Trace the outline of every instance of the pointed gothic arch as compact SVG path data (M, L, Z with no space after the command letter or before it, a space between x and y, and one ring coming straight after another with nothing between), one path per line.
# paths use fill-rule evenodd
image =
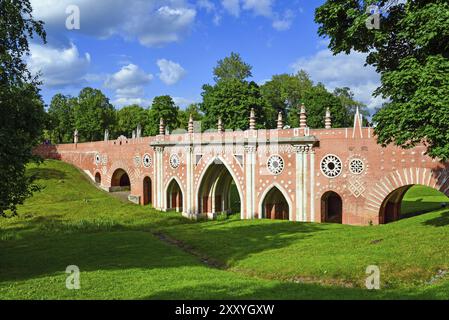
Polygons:
M213 214L221 212L231 212L231 205L230 188L235 187L237 190L238 196L240 200L240 214L243 214L244 205L243 200L243 193L239 184L239 181L235 173L223 157L218 156L211 159L204 168L200 176L195 195L196 206L198 214Z
M281 186L277 183L273 183L273 184L266 188L260 199L259 208L259 218L264 219L292 220L292 210L293 206L286 190Z
M165 210L175 210L178 212L183 212L185 208L184 199L184 192L181 181L177 177L173 177L167 184L165 191Z

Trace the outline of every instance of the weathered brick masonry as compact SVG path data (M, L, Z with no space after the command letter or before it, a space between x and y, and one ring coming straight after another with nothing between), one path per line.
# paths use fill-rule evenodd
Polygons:
M254 114L250 118L250 130L238 132L224 132L220 122L215 132L194 133L192 120L188 132L166 135L162 123L159 136L152 137L120 138L116 140L51 146L41 146L35 151L45 157L58 159L72 164L81 169L104 190L115 191L130 189L130 200L143 205L150 204L160 211L175 209L192 218L202 215L212 218L218 213L231 211L232 201L230 194L233 187L240 200L240 212L243 219L267 218L314 222L337 222L346 224L363 225L385 223L399 219L401 198L411 186L418 184L428 186L449 194L448 166L426 156L424 145L407 150L391 146L384 149L376 143L372 128L362 127L360 115L356 114L353 128L333 129L330 122L330 114L326 118L326 129L311 129L307 127L305 110L302 111L300 128L283 129L282 116L278 121L278 130L255 130Z

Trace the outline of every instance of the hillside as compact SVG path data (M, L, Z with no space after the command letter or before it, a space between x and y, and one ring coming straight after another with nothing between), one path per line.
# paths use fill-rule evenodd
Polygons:
M178 214L157 212L149 208L126 203L96 188L76 169L62 162L48 161L42 165L29 167L28 173L36 176L44 189L19 208L19 217L0 219L0 299L231 299L288 299L449 298L449 277L445 274L449 269L449 210L443 209L388 225L368 227L357 227L322 224L303 224L280 221L241 221L233 216L228 220L195 223L185 220ZM381 270L382 290L373 292L363 289L367 265L378 265ZM81 271L81 290L70 291L65 288L67 265L78 265ZM406 201L408 206L427 201L433 204L446 200L433 194L426 195L416 189Z

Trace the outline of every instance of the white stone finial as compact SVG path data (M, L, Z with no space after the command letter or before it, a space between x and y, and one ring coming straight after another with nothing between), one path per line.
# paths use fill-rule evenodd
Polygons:
M307 118L306 109L303 103L300 108L300 128L306 128L307 126Z
M329 106L326 110L325 121L325 128L327 129L331 129L332 127L331 114Z
M250 114L250 124L249 129L252 130L256 130L256 119L255 112L254 108L252 108Z
M75 129L74 136L74 143L77 144L78 142L79 137L78 130L79 129Z
M359 107L357 106L355 115L354 116L353 136L353 138L355 138L357 133L360 135L360 138L363 138L363 133L362 126L363 118L361 114L360 113Z
M223 131L224 133L224 129L222 119L223 118L219 117L217 126L218 130L218 132L222 133Z
M160 135L165 135L165 126L164 119L162 118L160 118L159 134Z
M284 126L283 116L282 112L280 112L278 113L277 128L278 130L282 130Z
M188 126L188 132L189 134L193 134L194 132L194 123L193 116L194 115L190 114Z

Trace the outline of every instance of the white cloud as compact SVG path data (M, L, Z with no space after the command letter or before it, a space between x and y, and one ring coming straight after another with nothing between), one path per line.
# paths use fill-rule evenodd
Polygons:
M80 85L86 81L86 77L91 61L89 53L85 53L84 55L80 55L76 46L72 43L70 47L61 49L35 44L30 44L30 50L31 54L28 60L28 64L30 71L34 74L41 73L41 79L46 87L63 87Z
M152 74L147 74L136 65L132 64L124 66L116 73L108 76L104 83L104 86L115 91L115 99L113 103L120 106L132 104L143 104L148 101L144 98L145 94L144 90L144 86L151 82L154 77Z
M221 3L225 10L226 10L232 15L236 17L239 17L240 13L240 0L222 0Z
M182 97L173 97L173 102L174 100L175 104L179 106L183 109L184 109L190 105L196 103L198 103L199 102L195 100Z
M157 64L160 70L159 78L166 84L169 85L173 85L180 81L184 76L185 76L186 72L183 67L179 64L175 62L169 60L163 59L157 60Z
M380 85L380 76L376 72L374 68L370 66L364 66L366 58L366 54L354 52L349 55L341 54L334 56L327 48L318 52L313 56L299 59L291 66L295 71L304 70L310 75L312 80L322 82L329 90L333 90L337 87L349 87L354 92L355 98L368 105L371 110L382 105L383 101L381 98L376 98L372 96L373 91Z
M271 17L273 14L272 8L274 1L275 0L243 0L243 9L252 11L251 10L257 15L268 17Z
M288 9L282 14L278 12L274 9L275 0L221 0L222 7L230 14L238 18L243 10L253 13L256 16L261 16L271 20L273 28L278 31L284 31L290 29L293 22L296 16L292 10ZM301 12L301 8L297 12Z
M106 38L117 35L127 39L137 39L143 46L160 46L172 42L179 41L185 33L189 31L195 20L196 12L185 0L98 0L94 1L88 0L77 0L76 4L80 10L81 23L79 32L102 38ZM51 39L64 37L65 30L65 22L68 15L64 12L67 6L73 4L73 0L31 0L35 17L44 21Z
M273 28L277 30L278 31L283 31L288 30L291 28L295 15L293 11L291 10L286 10L286 11L282 17L280 17L277 15L275 15L275 18L272 24Z

